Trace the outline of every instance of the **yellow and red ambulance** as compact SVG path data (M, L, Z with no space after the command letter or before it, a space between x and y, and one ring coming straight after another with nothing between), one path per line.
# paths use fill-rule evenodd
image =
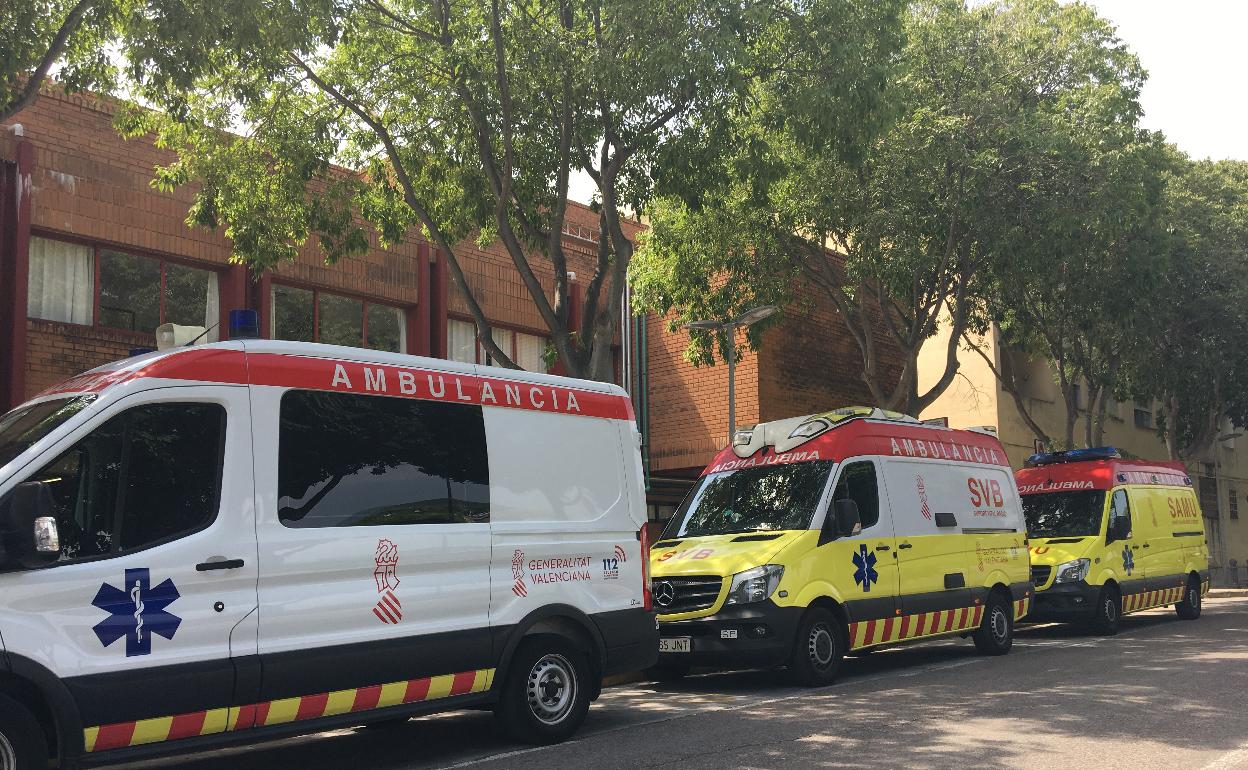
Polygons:
M786 665L798 681L815 686L833 681L845 653L951 634L973 636L978 649L992 655L1010 650L1014 621L1026 613L1031 593L1023 516L1005 452L994 434L926 425L910 417L867 407L850 408L761 424L738 431L730 445L712 461L651 550L652 590L660 622L660 677L681 676L691 665L742 666Z
M1028 527L1035 598L1031 619L1083 623L1100 633L1116 634L1122 615L1163 606L1174 606L1180 618L1194 619L1200 616L1202 598L1209 586L1209 556L1203 521L1190 477L1181 463L1125 460L1112 446L1033 455L1016 475Z

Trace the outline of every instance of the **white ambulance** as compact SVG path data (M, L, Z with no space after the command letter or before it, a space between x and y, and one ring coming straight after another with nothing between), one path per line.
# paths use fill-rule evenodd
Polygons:
M493 708L502 726L518 739L547 743L565 738L578 728L605 675L646 668L655 661L659 642L648 587L641 464L630 401L620 388L605 384L365 350L299 343L246 341L174 349L117 362L64 382L0 418L0 770L118 761L465 707Z

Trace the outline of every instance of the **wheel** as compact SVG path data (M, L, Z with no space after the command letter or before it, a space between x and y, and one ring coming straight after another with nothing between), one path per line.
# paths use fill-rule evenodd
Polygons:
M831 612L818 606L807 611L798 629L788 667L791 678L801 685L811 687L825 686L833 682L838 674L845 651L845 645L842 625Z
M36 770L36 768L46 768L48 761L47 745L42 731L34 716L25 708L15 701L0 695L0 770Z
M551 744L565 740L581 726L589 707L589 667L583 654L564 638L552 635L541 635L528 638L521 642L512 659L495 713L502 728L514 739L532 744Z
M1121 617L1121 599L1117 590L1111 586L1104 586L1100 592L1097 605L1090 623L1091 630L1095 633L1109 636L1116 635L1118 631Z
M675 663L664 663L660 662L647 671L647 675L654 680L660 682L675 682L681 680L690 673L691 666L687 664Z
M980 626L972 635L975 646L982 655L1004 655L1011 650L1013 638L1013 622L1012 605L998 594L992 594L988 599Z
M1175 607L1178 617L1185 620L1194 620L1200 617L1202 608L1201 585L1199 580L1190 576L1183 598Z

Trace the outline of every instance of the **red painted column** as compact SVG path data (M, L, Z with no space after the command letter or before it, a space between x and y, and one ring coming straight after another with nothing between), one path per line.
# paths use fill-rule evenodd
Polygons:
M433 263L431 273L432 278L430 310L430 356L443 359L447 358L447 335L449 300L448 272L445 254L432 254Z
M220 278L220 316L219 339L223 341L229 339L229 314L231 310L244 309L250 307L248 294L249 272L245 265L237 264L230 264Z
M431 288L431 274L429 266L429 249L427 244L418 244L415 270L418 282L417 289L418 295L417 306L406 311L407 335L407 354L430 356L430 334L431 310L430 306Z
M253 298L251 307L258 310L260 339L269 339L271 335L272 302L271 279L270 274L266 271L259 276L258 280L253 278L252 284L253 292Z
M34 145L23 141L17 144L14 164L6 165L3 181L6 188L1 198L3 206L0 215L2 237L0 241L0 273L5 277L0 289L0 343L4 349L0 356L0 411L6 411L25 400L25 374L26 370L29 261L29 248L32 212L31 198L35 163Z

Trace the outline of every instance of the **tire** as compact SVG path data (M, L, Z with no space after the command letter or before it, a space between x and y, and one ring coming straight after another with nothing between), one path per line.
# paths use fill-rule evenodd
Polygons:
M1185 592L1180 602L1175 607L1178 617L1185 620L1194 620L1200 617L1202 609L1201 584L1197 578L1189 577Z
M655 681L668 683L680 681L690 673L691 666L687 664L673 663L658 663L647 671L647 675Z
M46 768L48 764L48 752L45 737L35 717L22 705L0 694L0 770L32 770Z
M809 687L825 686L832 683L839 673L846 647L843 626L831 612L818 606L808 610L799 625L792 652L788 664L789 675L798 684Z
M1117 634L1120 626L1121 614L1121 598L1119 592L1113 586L1106 586L1101 589L1095 610L1089 625L1092 632L1100 635L1111 636Z
M545 745L561 742L574 734L584 721L590 701L589 667L584 655L562 636L539 635L527 638L520 643L507 670L495 716L501 728L514 739L526 743Z
M998 594L992 594L988 599L980 626L972 635L975 646L980 653L986 655L1006 655L1012 647L1014 624L1012 605Z

